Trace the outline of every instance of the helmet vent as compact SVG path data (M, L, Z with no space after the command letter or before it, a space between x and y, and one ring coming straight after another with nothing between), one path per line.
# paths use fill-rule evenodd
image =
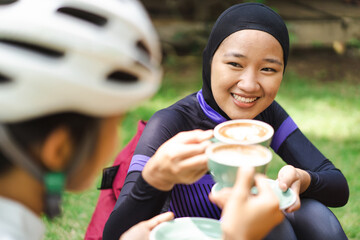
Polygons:
M150 52L148 48L146 46L143 41L138 41L137 43L137 47L147 54L147 58L150 59Z
M99 26L103 26L107 23L107 19L99 15L86 11L83 10L70 7L63 7L56 10L59 12L79 19L84 20L95 25Z
M22 42L17 41L13 40L4 39L0 39L0 43L2 43L10 45L14 47L21 48L23 49L32 51L49 57L58 58L62 57L64 54L64 53L59 51L41 46L33 44Z
M138 81L138 77L132 74L127 73L122 71L113 71L115 72L110 73L107 78L109 81L125 83L134 83Z
M17 1L18 0L0 0L0 5L6 5L11 4Z
M7 83L11 82L11 79L7 77L4 75L3 76L0 72L0 84Z

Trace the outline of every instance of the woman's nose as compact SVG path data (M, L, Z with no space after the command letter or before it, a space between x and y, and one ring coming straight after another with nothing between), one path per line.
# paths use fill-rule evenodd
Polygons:
M247 92L254 92L259 90L260 88L260 86L258 81L257 76L255 71L251 69L245 69L247 70L243 71L239 78L237 85L242 91Z

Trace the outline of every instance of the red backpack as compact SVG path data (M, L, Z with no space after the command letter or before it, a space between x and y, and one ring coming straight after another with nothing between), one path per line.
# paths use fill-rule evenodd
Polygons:
M145 121L138 121L137 132L130 142L126 146L117 156L112 166L103 170L103 176L101 185L100 190L101 190L100 195L90 222L87 229L84 240L102 240L103 231L105 224L111 213L114 207L119 195L125 180L129 166L137 144L140 137L145 127L146 123Z

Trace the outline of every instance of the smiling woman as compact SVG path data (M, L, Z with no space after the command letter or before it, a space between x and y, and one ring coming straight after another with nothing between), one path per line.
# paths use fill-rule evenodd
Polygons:
M213 129L216 125L231 119L256 119L270 124L275 130L271 146L274 151L288 164L279 171L278 178L279 187L284 191L290 188L296 193L297 199L296 203L285 210L286 219L268 235L265 239L347 239L338 220L327 207L342 206L346 204L349 196L347 181L342 173L306 138L286 111L274 100L280 86L287 63L289 48L289 35L285 24L278 14L263 4L253 3L246 3L232 6L220 15L213 28L203 54L203 85L201 90L188 96L169 107L156 112L149 121L139 141L130 165L124 185L114 210L105 226L104 239L115 239L131 225L153 216L166 209L173 211L176 217L196 216L220 219L221 210L209 200L208 195L214 182L208 173L197 179L193 179L192 183L177 180L185 173L179 168L175 171L169 166L169 160L182 150L180 146L161 145L168 140L182 131ZM160 156L154 153L160 146L162 150L167 149L171 153L167 156ZM155 176L159 179L166 179L165 187L151 177ZM197 155L191 157L194 163L202 157L199 149ZM138 209L131 210L133 206L142 206L142 212Z

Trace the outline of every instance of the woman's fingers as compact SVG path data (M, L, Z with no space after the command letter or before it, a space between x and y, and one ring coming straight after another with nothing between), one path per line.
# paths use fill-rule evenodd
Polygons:
M145 166L142 172L144 179L151 185L159 190L168 191L172 188L174 184L189 184L194 182L204 175L207 171L207 158L205 154L205 148L211 144L211 142L206 140L213 136L213 131L193 130L195 131L181 132L163 144Z
M287 209L286 210L287 213L293 212L299 209L301 205L299 194L300 194L301 180L300 176L296 169L293 166L289 165L285 165L279 172L278 176L279 186L281 190L285 191L288 189L286 188L291 188L296 194L296 200L294 204Z
M208 159L206 155L204 154L200 154L181 160L178 164L178 168L183 169L193 169L195 170L200 168L201 169L206 170L208 169L207 165Z
M300 200L297 196L297 199L295 203L291 206L285 210L285 212L290 213L298 210L299 208L300 210L301 204Z
M205 131L199 130L193 130L195 131L182 132L176 135L172 138L166 142L158 149L157 153L163 157L168 159L177 160L181 160L195 155L204 153L206 149L211 143L208 139L210 139L213 135L212 130Z
M206 141L196 144L173 144L170 146L166 146L167 148L166 152L164 152L167 156L169 158L173 159L177 159L179 160L191 157L195 155L202 154L204 153L206 149L211 143L210 141Z
M213 136L213 130L205 130L207 131L199 130L194 130L190 131L187 131L181 132L176 135L172 138L170 139L174 142L183 143L189 143L187 144L195 143L199 143L212 138Z
M299 180L299 178L298 174L296 170L293 166L289 165L287 165L283 167L279 170L278 177L279 186L282 191L286 191L288 188L292 187L295 182ZM300 187L300 183L298 184L299 186L297 187Z

